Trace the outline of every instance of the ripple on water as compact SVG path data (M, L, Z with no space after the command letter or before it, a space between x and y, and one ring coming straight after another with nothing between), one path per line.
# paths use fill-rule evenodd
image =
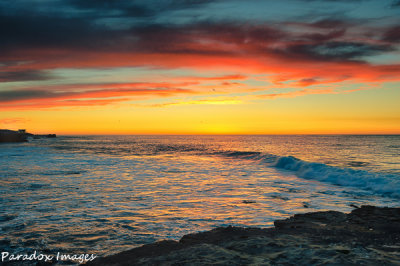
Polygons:
M310 162L317 158L319 162L329 161L333 164L360 168L378 165L372 155L357 156L357 150L352 150L352 156L343 153L343 147L355 149L364 143L366 139L357 140L358 145L326 143L326 138L312 147L309 137L292 137L289 149L287 143L288 137L224 137L168 137L132 137L126 137L79 137L56 140L52 144L44 142L28 143L22 150L6 152L9 154L24 154L23 161L20 156L3 156L0 162L1 184L0 202L3 208L0 212L0 249L27 250L37 248L68 253L94 250L98 255L112 253L138 245L162 239L178 239L185 234L209 229L224 225L253 226L271 226L273 220L285 218L296 212L317 211L323 209L350 211L349 204L396 204L394 200L363 192L356 187L350 188L297 177L293 171L278 170L267 166L275 158L264 154L269 153L285 156L289 154ZM381 169L398 165L397 159L391 154L380 161ZM48 145L44 149L34 145ZM305 142L310 149L304 149Z

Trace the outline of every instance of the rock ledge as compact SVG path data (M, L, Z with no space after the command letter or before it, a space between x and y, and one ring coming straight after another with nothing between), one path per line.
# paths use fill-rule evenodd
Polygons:
M187 235L183 236L179 242L169 240L162 241L147 245L106 257L97 259L87 265L311 265L320 264L343 265L400 265L400 208L385 208L370 206L362 206L348 214L332 211L297 214L288 219L275 221L275 228L262 229L258 228L226 227L214 229L210 231Z

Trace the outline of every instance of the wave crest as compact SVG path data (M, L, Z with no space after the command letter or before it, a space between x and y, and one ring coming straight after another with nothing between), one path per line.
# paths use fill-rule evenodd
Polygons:
M274 167L287 170L294 171L297 176L301 178L315 180L332 183L336 185L355 187L371 191L381 194L393 197L400 198L400 181L398 176L390 174L382 174L370 172L362 170L356 170L348 168L340 168L320 163L308 162L304 161L292 156L285 156L283 157L278 157L272 165Z

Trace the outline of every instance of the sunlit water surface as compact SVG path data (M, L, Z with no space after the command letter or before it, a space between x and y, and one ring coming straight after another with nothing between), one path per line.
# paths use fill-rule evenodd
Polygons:
M400 136L85 136L35 140L26 143L0 144L0 224L1 228L0 249L16 253L36 250L49 253L94 253L98 255L111 254L143 244L163 239L178 239L185 234L228 225L270 227L274 220L288 217L295 213L324 210L351 211L350 204L359 205L399 206L400 170Z

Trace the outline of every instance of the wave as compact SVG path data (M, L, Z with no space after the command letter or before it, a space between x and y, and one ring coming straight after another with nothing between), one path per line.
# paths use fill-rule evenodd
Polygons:
M178 154L217 156L221 156L234 159L242 159L256 161L263 165L293 171L297 176L301 178L326 182L341 186L354 187L393 197L400 198L400 176L397 174L389 174L372 172L366 171L364 167L370 167L368 162L353 160L349 161L343 165L350 168L342 168L321 163L307 162L292 156L279 156L272 154L256 151L220 150L221 147L217 145L211 147L195 141L190 143L176 143L162 142L158 139L135 139L123 137L115 139L105 139L108 145L104 145L104 138L93 140L87 139L83 142L75 143L75 139L62 139L58 140L57 144L50 144L57 149L71 149L74 151L111 155L134 155L143 156L147 155ZM72 171L64 174L79 174L79 172ZM48 176L55 173L49 172Z
M331 183L338 186L355 187L369 191L378 194L391 197L400 198L400 176L393 174L387 174L370 172L363 170L347 168L342 168L314 162L307 162L292 156L279 156L271 154L256 152L249 152L232 151L228 152L223 152L222 155L229 157L233 157L243 159L255 160L265 165L294 172L296 176L305 179ZM355 166L351 161L348 165L355 167L360 167L368 164L357 163Z
M400 180L398 176L393 174L383 174L370 172L362 170L358 170L347 168L341 168L327 165L322 163L308 162L304 161L292 156L286 156L284 157L279 157L272 166L280 169L284 169L294 171L296 175L301 178L316 180L324 182L328 182L336 185L343 186L356 187L376 193L393 197L400 198Z
M213 154L221 155L225 157L254 160L259 161L263 163L271 163L275 161L278 156L271 154L259 152L245 151L227 151L223 152L217 152Z

